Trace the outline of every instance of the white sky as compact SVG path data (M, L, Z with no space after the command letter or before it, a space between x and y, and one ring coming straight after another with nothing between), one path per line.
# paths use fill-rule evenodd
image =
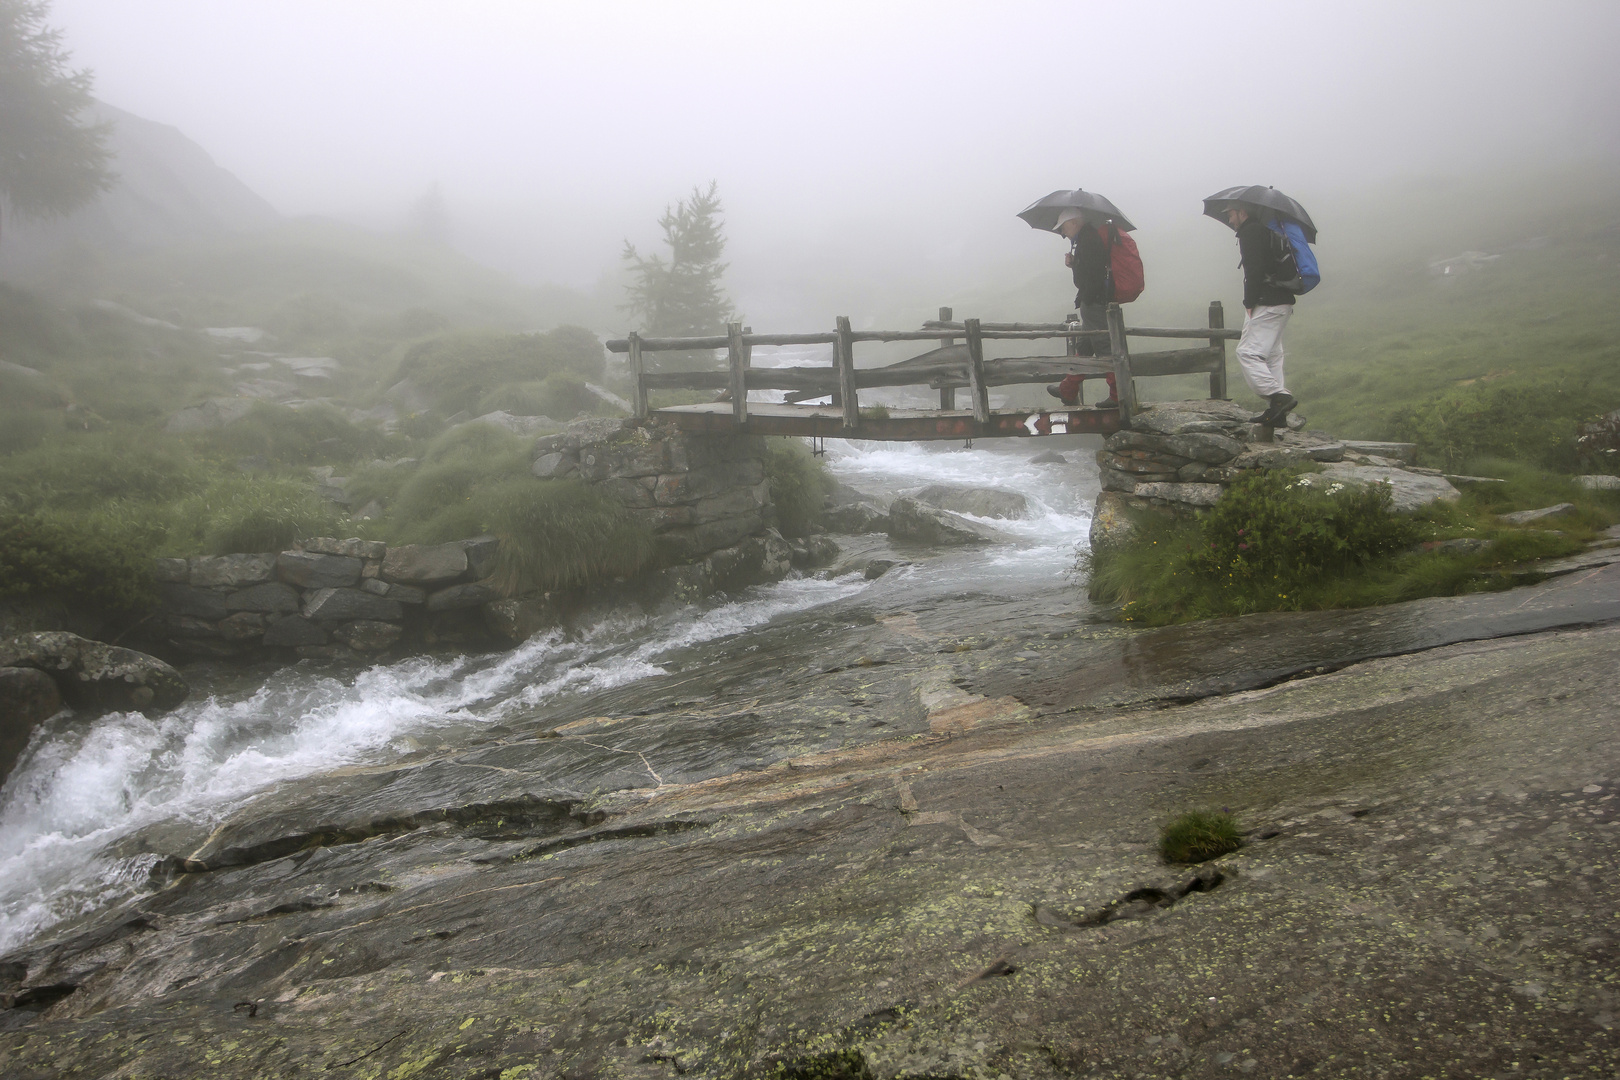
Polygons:
M1231 183L1271 183L1305 201L1392 175L1489 169L1619 153L1620 4L1611 0L1177 3L1171 2L811 2L416 0L55 0L52 20L106 102L181 129L280 209L392 225L435 180L444 186L461 249L529 279L587 284L615 267L623 238L651 244L662 205L714 177L727 206L737 293L787 287L799 267L852 258L865 269L1015 259L1052 246L1010 216L1049 189L1079 185L1109 194L1145 231L1197 215L1201 196Z

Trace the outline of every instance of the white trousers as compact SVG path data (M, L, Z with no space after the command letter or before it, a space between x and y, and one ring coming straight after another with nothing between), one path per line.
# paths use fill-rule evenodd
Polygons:
M1254 392L1264 398L1285 391L1282 334L1293 311L1293 305L1257 306L1246 316L1236 354L1245 381Z

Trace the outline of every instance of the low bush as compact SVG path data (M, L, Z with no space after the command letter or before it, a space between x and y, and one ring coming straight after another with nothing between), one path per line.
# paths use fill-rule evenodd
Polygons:
M48 507L58 509L92 509L115 499L166 502L201 490L206 473L177 441L138 432L121 430L48 438L34 448L0 458L0 508L14 512L29 512Z
M1620 405L1613 392L1571 385L1549 385L1543 381L1514 379L1465 384L1393 413L1390 422L1401 438L1417 443L1425 461L1455 472L1482 458L1511 459L1542 470L1571 473L1577 470L1576 435L1580 421Z
M588 330L575 326L562 326L546 333L519 335L464 333L441 336L411 347L399 364L398 377L408 378L435 401L438 411L446 415L474 409L485 396L503 387L538 381L554 373L571 374L581 379L600 379L604 370L605 354L600 341Z
M288 465L341 464L360 458L375 458L400 447L378 430L357 425L335 407L322 403L295 409L285 405L257 402L245 417L222 428L192 437L196 446L231 459L260 455L272 463Z
M150 606L154 600L153 558L163 534L161 527L134 528L102 516L62 514L47 511L19 514L0 514L0 597L51 594L66 596L78 604L116 614L136 612Z
M480 534L480 511L473 501L480 486L515 477L538 483L529 473L529 442L495 425L478 423L461 425L442 434L428 447L419 466L403 481L387 513L391 535L402 542L437 543Z
M1205 862L1242 848L1243 840L1234 816L1228 812L1193 811L1182 814L1161 828L1159 841L1160 853L1167 862L1187 864Z
M767 440L764 464L779 527L784 536L795 537L804 535L820 516L827 496L833 490L833 482L823 463L814 456L802 440L791 438Z
M332 534L339 526L339 515L317 497L306 480L286 477L226 476L210 485L203 493L181 503L175 510L176 527L171 534L169 543L212 554L285 550L304 537Z
M594 413L602 410L606 403L587 388L584 378L571 372L555 372L543 379L504 385L484 395L478 402L474 411L479 414L502 410L521 416L546 416L562 421L569 420L582 413Z
M473 501L482 532L490 532L501 540L495 586L509 595L530 588L545 590L583 585L595 581L634 574L646 565L652 553L652 529L636 520L618 503L575 480L538 481L532 477L515 477L481 488Z

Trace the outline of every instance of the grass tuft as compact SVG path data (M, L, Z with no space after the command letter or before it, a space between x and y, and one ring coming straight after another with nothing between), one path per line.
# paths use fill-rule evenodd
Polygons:
M1235 817L1227 811L1190 811L1179 816L1162 827L1159 840L1161 854L1167 862L1188 864L1204 862L1237 850L1244 845Z
M787 537L804 536L820 516L826 497L832 490L833 482L823 463L816 458L802 440L793 438L767 440L764 464L780 531Z

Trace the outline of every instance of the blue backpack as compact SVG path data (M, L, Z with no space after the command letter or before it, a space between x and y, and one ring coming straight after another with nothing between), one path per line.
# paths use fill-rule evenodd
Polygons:
M1317 260L1305 237L1302 227L1295 222L1274 220L1267 223L1277 238L1273 249L1280 267L1273 284L1299 295L1310 292L1321 280Z

